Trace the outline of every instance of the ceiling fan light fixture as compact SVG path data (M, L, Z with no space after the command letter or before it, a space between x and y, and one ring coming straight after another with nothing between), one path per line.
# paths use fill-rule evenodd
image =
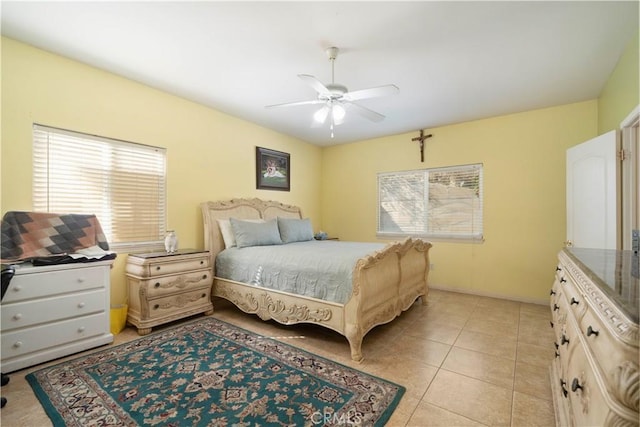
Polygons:
M334 104L333 106L332 104L332 116L335 123L341 123L344 119L346 114L346 110L345 109L342 105L338 104Z
M330 108L326 105L325 105L314 113L313 117L316 122L321 124L324 123L329 113Z

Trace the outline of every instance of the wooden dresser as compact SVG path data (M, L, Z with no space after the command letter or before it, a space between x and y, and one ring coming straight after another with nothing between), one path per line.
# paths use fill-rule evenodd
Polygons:
M638 258L629 251L566 248L559 253L555 279L551 292L552 327L555 333L555 357L550 367L551 382L557 426L639 426L639 352L638 305L640 300L638 280Z
M110 303L110 267L113 261L100 261L88 263L80 263L35 267L29 264L20 264L15 266L15 274L9 285L1 304L1 358L2 372L7 373L70 354L113 342L113 336L110 331L109 311Z
M164 252L160 253L130 254L127 261L126 270L128 280L129 302L127 321L137 327L139 335L144 335L150 333L153 327L192 315L202 313L209 315L213 313L213 307L211 299L211 290L213 279L209 252L185 249L171 254Z

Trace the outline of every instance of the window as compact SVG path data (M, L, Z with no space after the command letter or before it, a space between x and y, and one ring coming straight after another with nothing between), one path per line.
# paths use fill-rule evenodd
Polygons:
M482 164L469 165L399 172L382 173L378 174L378 237L388 237L411 236L433 238L479 240L483 240L482 201Z
M112 248L130 249L161 245L165 231L166 205L166 153L164 149L53 128L33 124L33 207L35 211L61 213L96 214Z

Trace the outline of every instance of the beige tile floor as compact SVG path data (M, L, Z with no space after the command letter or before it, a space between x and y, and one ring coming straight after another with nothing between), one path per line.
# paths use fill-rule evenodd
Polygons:
M224 300L216 300L214 317L290 344L402 385L407 389L387 426L554 426L553 407L547 368L553 355L553 335L549 324L550 311L548 306L530 304L435 290L431 290L427 306L418 302L390 324L377 327L366 336L363 344L364 362L358 364L351 361L346 339L336 333L311 325L282 326L274 322L263 322L256 316L244 314ZM51 423L25 380L25 375L45 364L12 373L10 383L2 388L2 395L8 398L8 404L0 412L1 426L50 426ZM128 328L116 336L115 345L138 337L134 329Z

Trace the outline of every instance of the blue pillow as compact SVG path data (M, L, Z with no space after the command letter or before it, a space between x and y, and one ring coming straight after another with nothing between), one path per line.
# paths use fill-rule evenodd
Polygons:
M231 225L238 249L239 248L254 246L276 245L282 243L280 236L276 219L274 219L260 223L238 220L230 217Z
M305 241L309 241L314 239L313 231L310 219L300 219L284 218L278 217L277 220L281 239L283 243L288 243Z

